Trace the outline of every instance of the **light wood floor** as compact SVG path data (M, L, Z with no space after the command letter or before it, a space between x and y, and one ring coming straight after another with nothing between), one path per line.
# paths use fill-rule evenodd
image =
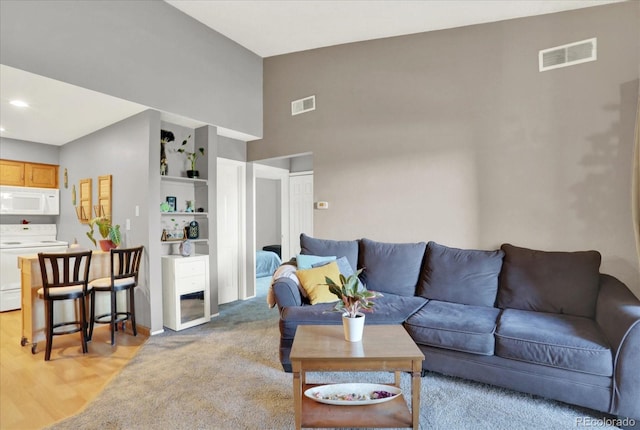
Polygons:
M30 345L24 347L20 346L21 332L21 315L20 310L0 313L0 430L17 430L40 429L79 412L104 389L107 384L135 355L148 337L138 331L138 336L132 336L128 325L127 333L117 332L116 337L116 345L110 346L110 334L108 325L96 325L92 340L88 345L90 353L82 354L79 333L54 337L50 362L44 362L44 342L39 343L37 353L32 355Z

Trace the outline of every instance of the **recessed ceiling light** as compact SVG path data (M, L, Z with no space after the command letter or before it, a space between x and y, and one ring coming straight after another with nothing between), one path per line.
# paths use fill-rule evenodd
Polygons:
M29 107L29 104L21 100L14 100L10 101L10 103L11 105L19 107Z
M4 132L5 130L5 128L1 127L0 128L0 132Z

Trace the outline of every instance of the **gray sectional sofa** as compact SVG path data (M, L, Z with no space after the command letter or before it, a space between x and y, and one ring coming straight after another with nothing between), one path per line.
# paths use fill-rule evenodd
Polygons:
M402 324L425 355L423 369L495 385L593 409L621 417L640 419L640 302L623 283L611 276L599 273L601 256L597 251L563 252L546 252L504 244L498 251L468 250L447 247L436 243L384 243L371 240L338 241L313 238L302 234L300 254L340 258L354 268L364 268L361 277L369 289L383 293L372 312L367 314L366 324ZM295 276L274 279L272 291L280 313L280 360L285 371L291 371L289 354L297 326L303 324L341 324L340 314L325 312L334 307L332 303L309 304Z

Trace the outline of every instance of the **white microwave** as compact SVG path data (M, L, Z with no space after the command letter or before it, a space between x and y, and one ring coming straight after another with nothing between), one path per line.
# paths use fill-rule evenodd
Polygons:
M0 214L23 215L59 215L59 189L54 189L7 186L0 186Z

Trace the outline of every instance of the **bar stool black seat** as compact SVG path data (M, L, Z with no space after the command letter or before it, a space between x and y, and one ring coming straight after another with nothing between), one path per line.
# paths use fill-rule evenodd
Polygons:
M73 253L38 253L39 262L42 279L42 288L38 289L37 294L45 303L45 318L46 344L45 361L50 361L53 337L59 335L65 335L81 331L82 353L88 353L88 346L86 301L90 294L90 288L88 281L92 252L90 251ZM79 304L79 308L75 311L76 320L54 323L54 303L62 300L73 300ZM56 330L62 327L65 329Z
M115 345L115 333L120 322L123 332L127 320L131 321L133 334L137 337L137 332L135 316L135 288L138 282L138 274L143 250L143 246L132 248L110 249L110 277L96 279L90 282L91 292L91 308L90 325L88 339L92 339L94 323L103 324L110 324L111 334L111 345ZM110 312L95 316L95 296L96 292L110 292ZM129 291L128 307L124 310L118 310L116 293L120 291Z

